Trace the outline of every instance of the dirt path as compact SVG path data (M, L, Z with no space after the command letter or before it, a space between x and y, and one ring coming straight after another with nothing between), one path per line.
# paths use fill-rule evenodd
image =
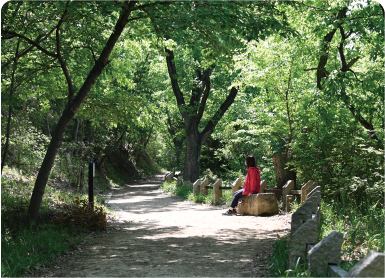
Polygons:
M212 206L198 205L192 202L182 201L178 198L162 192L159 187L163 181L163 175L157 175L140 181L114 189L110 196L109 207L118 213L119 218L118 222L113 224L109 231L101 236L93 238L74 251L57 259L54 265L36 272L34 276L101 277L157 277L161 276L176 277L243 277L265 277L268 272L268 263L266 259L269 255L274 241L279 233L280 237L287 233L289 225L287 216L259 217L249 216L226 216L220 215L226 208Z

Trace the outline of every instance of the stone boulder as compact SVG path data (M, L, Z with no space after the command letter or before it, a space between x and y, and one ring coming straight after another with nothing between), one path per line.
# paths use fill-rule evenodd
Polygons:
M385 254L383 253L375 252L371 252L364 258L359 262L347 273L346 277L385 277L385 271L384 267L385 263Z
M279 213L278 207L278 203L274 193L260 193L258 194L252 194L249 196L243 196L237 207L237 211L239 214L250 215L273 215Z

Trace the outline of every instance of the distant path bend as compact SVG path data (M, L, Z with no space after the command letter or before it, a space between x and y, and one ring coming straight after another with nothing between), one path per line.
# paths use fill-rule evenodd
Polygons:
M273 243L278 234L283 237L288 231L290 226L285 216L260 217L248 216L224 216L220 214L225 211L225 207L198 205L193 202L183 201L176 197L165 193L159 188L163 181L163 175L156 175L113 189L109 202L109 208L119 213L119 221L113 224L113 229L100 238L94 238L89 242L80 246L78 250L57 260L57 265L45 270L44 276L69 277L165 277L264 277L268 272L268 263L266 259L271 251Z

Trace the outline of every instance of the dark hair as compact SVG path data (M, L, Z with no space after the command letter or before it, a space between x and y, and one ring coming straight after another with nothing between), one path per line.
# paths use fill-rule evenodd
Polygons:
M253 155L248 155L250 156L247 156L246 160L246 164L248 168L251 167L256 167L256 164L255 159Z

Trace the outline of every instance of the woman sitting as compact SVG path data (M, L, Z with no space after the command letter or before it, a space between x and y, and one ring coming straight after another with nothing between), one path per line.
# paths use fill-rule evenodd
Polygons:
M238 200L244 196L250 196L251 194L255 194L259 193L260 187L260 172L261 172L257 166L256 165L255 159L253 155L249 155L246 159L246 163L248 170L246 178L242 189L239 190L234 193L233 199L230 205L230 208L222 215L232 215L237 214L236 208L238 204Z

